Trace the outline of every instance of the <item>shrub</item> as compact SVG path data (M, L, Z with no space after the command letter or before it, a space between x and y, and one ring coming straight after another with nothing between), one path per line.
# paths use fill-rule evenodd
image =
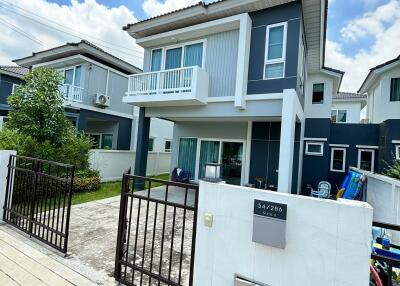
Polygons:
M400 180L400 160L394 160L392 164L390 165L386 163L388 167L385 169L384 174L388 176L393 178L398 179Z
M86 169L84 170L80 170L75 173L74 184L74 191L77 192L95 191L99 189L101 181L99 171L91 169Z

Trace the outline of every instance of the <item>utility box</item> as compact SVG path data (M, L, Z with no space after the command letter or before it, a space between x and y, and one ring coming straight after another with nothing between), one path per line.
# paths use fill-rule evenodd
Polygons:
M253 232L252 241L258 243L278 248L284 249L286 246L286 229L287 209L287 205L268 201L254 200L253 227Z

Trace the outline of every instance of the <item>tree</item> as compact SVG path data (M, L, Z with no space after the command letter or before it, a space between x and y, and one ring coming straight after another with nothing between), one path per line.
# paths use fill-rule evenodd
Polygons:
M9 119L7 123L7 127L19 133L31 137L39 143L43 143L48 140L50 144L57 146L61 146L63 142L64 136L70 127L69 121L64 114L62 94L59 90L59 84L62 78L56 71L46 68L36 68L24 77L25 84L18 87L14 93L8 98L8 102L13 111L9 113Z
M79 169L83 170L88 168L89 151L91 147L91 143L89 137L82 133L77 132L64 113L63 102L63 96L59 89L59 85L62 78L56 71L46 68L36 68L24 77L25 84L19 86L13 94L9 96L8 101L12 109L9 113L9 119L6 123L4 128L0 132L0 149L10 149L17 150L18 154L42 159L66 163L73 164Z

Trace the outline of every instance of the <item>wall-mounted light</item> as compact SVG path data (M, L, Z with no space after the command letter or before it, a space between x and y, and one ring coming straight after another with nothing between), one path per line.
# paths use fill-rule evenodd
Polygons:
M221 164L213 163L206 163L204 173L205 175L203 180L206 181L213 182L217 183L222 181L221 176Z

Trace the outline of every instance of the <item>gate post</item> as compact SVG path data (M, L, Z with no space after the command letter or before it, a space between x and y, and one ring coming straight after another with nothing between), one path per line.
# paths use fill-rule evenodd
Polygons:
M10 155L16 155L17 152L13 150L0 150L0 207L3 209L5 202L6 195L7 191L7 186L8 166L10 158ZM3 223L3 215L0 215L0 223ZM2 210L0 213L3 214Z

